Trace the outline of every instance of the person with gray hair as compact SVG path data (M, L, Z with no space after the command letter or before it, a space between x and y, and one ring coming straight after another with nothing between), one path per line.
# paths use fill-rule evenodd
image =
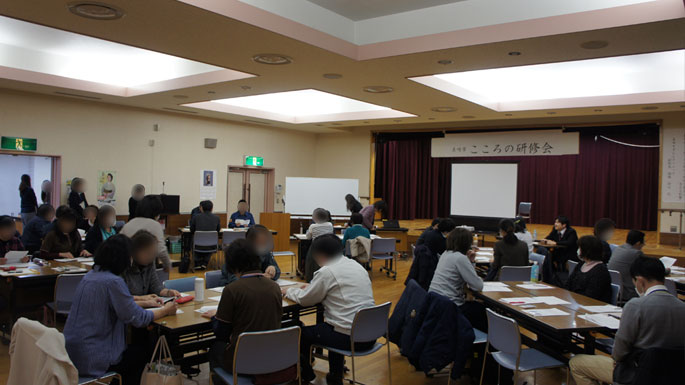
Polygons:
M145 195L145 187L141 184L136 184L132 187L131 196L128 202L129 211L129 215L128 220L130 220L136 217L136 213L138 202L142 200Z

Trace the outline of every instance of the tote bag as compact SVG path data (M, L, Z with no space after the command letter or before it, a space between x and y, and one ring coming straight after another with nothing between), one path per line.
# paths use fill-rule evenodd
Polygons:
M151 360L146 366L141 379L141 385L182 385L182 375L178 366L175 366L165 336L160 336L155 347Z

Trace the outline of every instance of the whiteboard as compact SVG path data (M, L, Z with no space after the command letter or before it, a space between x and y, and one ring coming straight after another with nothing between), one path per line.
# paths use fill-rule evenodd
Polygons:
M332 215L344 216L350 214L347 210L345 198L346 194L351 194L358 199L359 179L316 178L294 177L286 177L285 190L285 212L295 215L311 215L315 208L323 208L330 211Z
M451 215L480 216L486 217L515 218L517 209L517 178L518 164L514 163L454 163L452 167L451 200Z

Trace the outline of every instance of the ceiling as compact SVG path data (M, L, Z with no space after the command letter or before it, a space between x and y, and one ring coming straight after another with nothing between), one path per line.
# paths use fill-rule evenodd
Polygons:
M331 11L351 20L356 21L368 19L427 8L467 0L368 0L364 1L352 0L308 0L308 1Z
M599 13L561 15L527 21L521 20L459 30L441 33L371 44L356 44L264 10L245 1L221 0L110 0L106 2L125 10L125 16L119 20L101 21L82 18L69 12L64 0L3 0L0 4L0 15L179 57L255 76L242 79L218 81L203 85L177 84L178 88L125 97L75 88L66 83L42 84L0 76L0 87L62 96L280 128L323 133L344 131L357 127L405 129L428 125L445 126L481 121L498 121L514 126L519 119L544 118L562 119L581 116L602 116L669 111L685 111L685 94L681 102L628 104L609 106L599 100L591 107L524 110L512 112L499 112L413 81L407 78L428 75L685 49L685 8L681 0L642 1L614 9L604 9ZM213 100L306 89L313 89L389 108L416 116L403 118L360 119L336 122L295 124L190 107L183 105ZM405 15L422 9L396 14L402 5L417 5L415 1L368 1L373 7L361 9L356 1L303 1L354 23L352 13L363 16L372 12L381 12L386 15ZM277 53L292 57L292 63L285 65L263 65L252 60L253 56L261 53ZM231 5L232 17L226 17L216 10L207 10L219 3ZM386 86L394 88L390 93L369 93L362 90L368 86ZM585 49L580 44L603 40L609 45L598 49ZM471 0L442 5L433 8L483 2ZM452 107L453 112L434 112L434 107ZM625 12L625 7L642 7L643 12ZM341 74L342 78L332 79L322 76L329 73ZM559 17L567 17L565 27L560 29ZM335 7L335 13L322 6ZM430 0L420 3L435 5Z

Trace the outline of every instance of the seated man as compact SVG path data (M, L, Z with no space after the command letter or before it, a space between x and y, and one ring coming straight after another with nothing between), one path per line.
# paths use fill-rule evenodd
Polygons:
M21 241L17 236L16 226L13 218L6 216L0 216L0 265L3 265L7 263L7 259L5 258L5 254L10 251L25 251L24 247ZM29 259L28 255L21 260L21 262L28 262Z
M426 232L424 239L424 243L430 250L434 255L439 255L446 251L447 242L446 239L448 235L456 226L453 220L449 218L441 219L437 226L437 229Z
M630 230L627 236L626 243L618 247L613 251L608 263L608 269L621 272L622 283L621 296L624 301L629 300L637 296L633 282L630 275L630 268L633 262L639 257L644 256L641 250L644 246L645 233L637 230Z
M685 304L669 293L664 285L665 269L663 265L658 259L640 256L631 264L630 273L639 297L629 301L623 309L620 325L615 337L612 357L597 355L577 355L570 360L569 366L577 385L597 384L600 382L613 383L614 366L626 365L631 366L635 365L633 354L640 350L651 348L660 348L681 349L685 348L685 330L682 326L685 315Z
M431 223L431 225L426 228L422 233L417 240L415 245L417 246L419 245L424 244L426 235L432 230L437 230L438 224L440 223L441 219L442 218L435 218Z
M221 229L220 218L212 213L213 208L213 204L210 200L205 200L200 203L201 212L193 217L190 222L190 229L191 233L195 233L197 231L215 231L218 233ZM206 269L212 254L212 253L195 252L194 256L196 269Z
M575 229L570 226L570 222L568 218L564 216L558 216L555 220L553 229L545 239L543 244L550 246L556 246L552 252L552 261L557 271L564 271L566 268L566 263L568 260L579 261L577 254L578 246L578 237Z
M310 382L316 378L311 365L310 356L310 347L314 344L349 350L351 348L350 335L353 321L357 311L374 305L371 282L365 269L355 261L342 256L342 246L338 237L332 234L320 235L312 244L311 251L316 262L321 268L315 272L311 284L281 289L288 298L303 306L309 306L321 303L324 308L324 323L302 328L301 353L302 383ZM342 384L343 374L343 356L329 351L329 373L326 378L328 384ZM369 341L355 344L355 349L364 350L371 348L376 341Z
M264 276L275 281L279 279L281 271L273 255L273 237L271 232L264 225L256 225L247 231L246 240L250 243L257 253L260 258L260 269L264 274ZM237 280L239 278L228 271L225 264L222 268L222 276L220 280L220 285L224 286Z
M232 372L234 352L239 335L244 332L248 332L272 330L281 328L282 310L282 297L278 284L264 276L259 268L260 264L259 257L250 243L242 238L234 241L225 249L226 259L226 269L238 278L236 282L224 288L217 310L202 314L207 318L211 318L217 339L210 351L210 364L211 368L221 367L228 372ZM220 380L214 379L213 384L222 384Z
M251 227L255 225L255 221L253 216L248 210L248 205L246 200L242 199L238 203L238 211L234 212L230 217L228 225L229 225L229 228L246 228Z
M39 251L48 226L51 223L55 216L55 210L50 204L44 204L39 207L38 208L36 216L30 220L24 228L21 239L23 244L30 253L34 253Z

